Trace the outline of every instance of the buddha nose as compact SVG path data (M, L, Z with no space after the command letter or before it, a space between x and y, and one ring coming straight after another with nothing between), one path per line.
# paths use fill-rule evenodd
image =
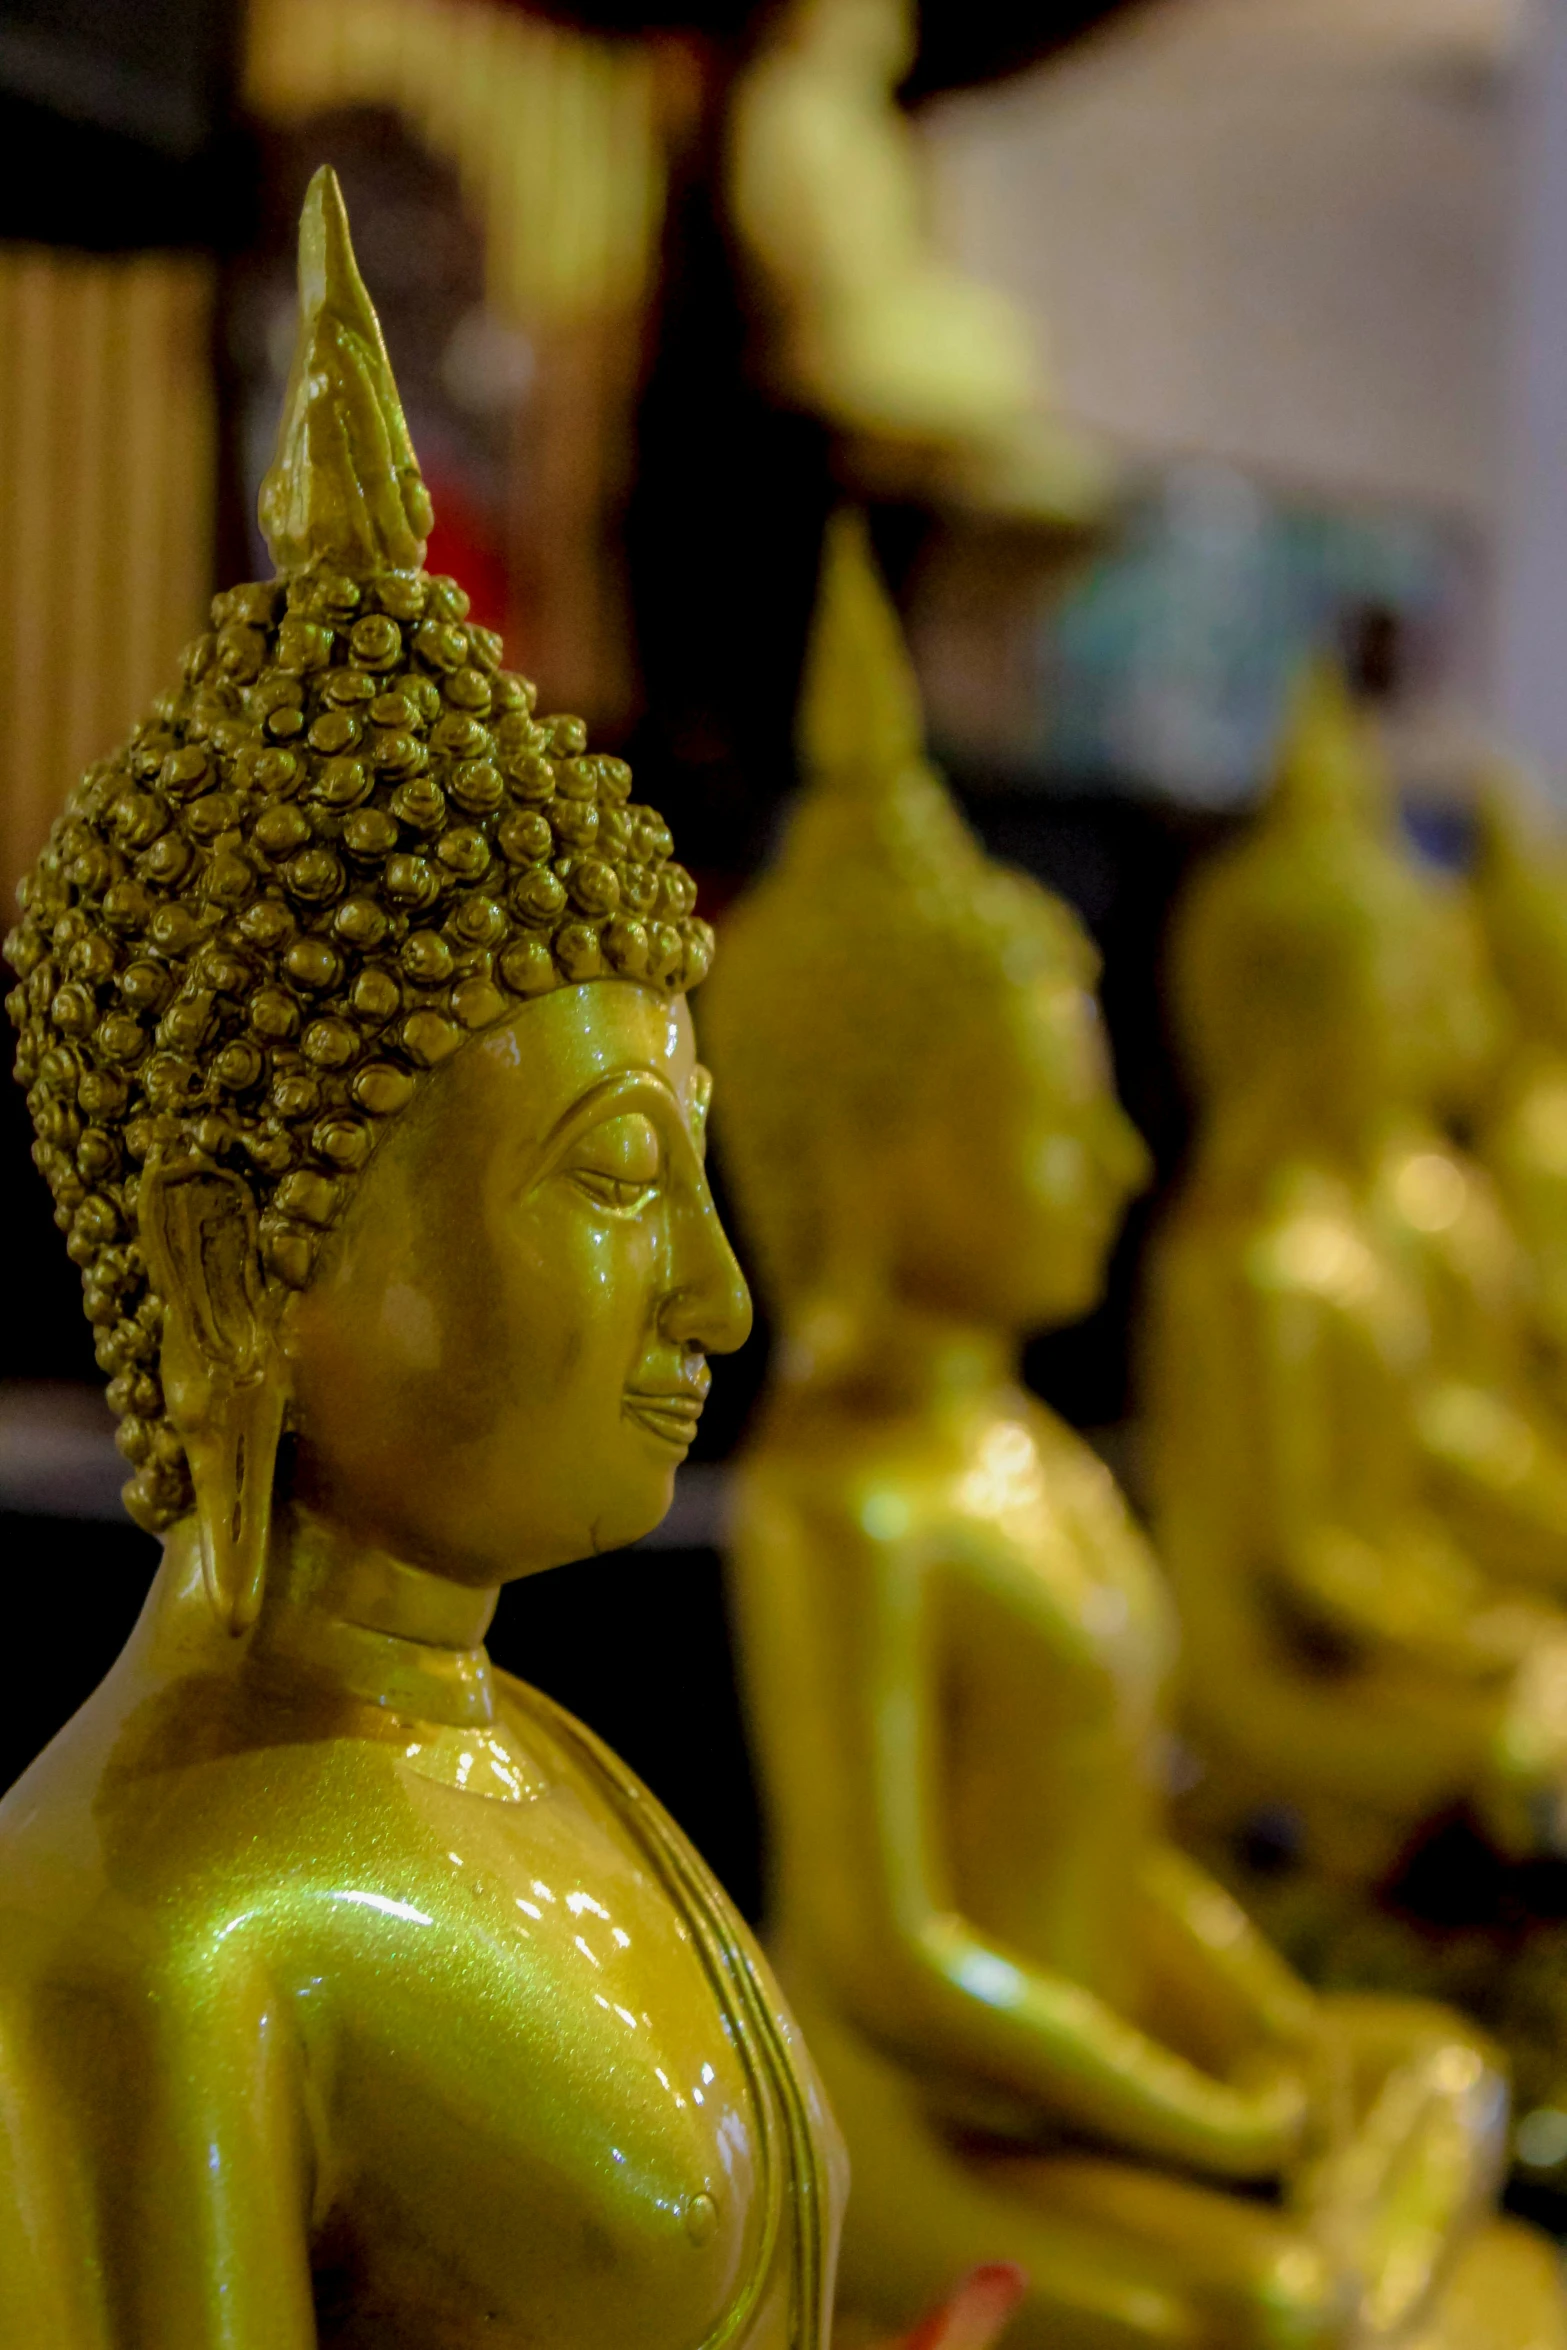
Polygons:
M1153 1177L1154 1165L1152 1154L1141 1133L1117 1101L1111 1099L1100 1140L1101 1164L1123 1199L1133 1198L1146 1190Z
M749 1289L704 1182L700 1196L682 1218L672 1263L673 1282L661 1305L658 1317L659 1331L666 1340L710 1354L729 1353L744 1344L752 1329L752 1307Z

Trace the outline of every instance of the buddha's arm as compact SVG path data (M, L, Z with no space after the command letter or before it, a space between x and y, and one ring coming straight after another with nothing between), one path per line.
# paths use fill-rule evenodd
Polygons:
M1401 1659L1461 1680L1491 1680L1504 1666L1482 1606L1487 1594L1473 1568L1436 1527L1408 1521L1370 1533L1347 1521L1343 1501L1356 1479L1354 1463L1346 1458L1329 1349L1331 1310L1308 1291L1272 1284L1254 1296L1257 1348L1251 1385L1255 1438L1248 1467L1268 1573L1282 1596L1289 1596L1307 1618L1366 1656ZM1407 1442L1403 1425L1359 1427L1356 1440L1370 1447ZM1390 1394L1390 1422L1400 1409Z
M109 2190L124 2208L116 2214L116 2233L130 2249L130 2265L112 2337L113 2350L317 2350L309 2255L310 2210L315 2169L306 2119L302 2060L284 2000L249 1963L204 1951L187 1956L147 2001L151 2022L146 2102L137 2122L135 2171L113 2179Z
M1567 1452L1561 1433L1526 1401L1461 1381L1434 1382L1418 1397L1415 1424L1441 1498L1474 1555L1491 1568L1559 1590L1567 1588Z
M1509 1618L1484 1607L1487 1595L1479 1578L1439 1527L1414 1523L1375 1543L1345 1526L1323 1523L1305 1531L1278 1556L1278 1580L1313 1622L1346 1638L1359 1652L1404 1659L1455 1679L1474 1682L1494 1681L1518 1661Z
M13 2038L0 2024L0 2350L107 2350L85 2203L66 2143L66 2120L56 2085L38 2074L19 2034Z
M1521 1100L1482 1141L1481 1156L1499 1190L1504 1210L1526 1253L1531 1277L1533 1331L1546 1352L1548 1377L1560 1373L1559 1354L1567 1344L1567 1150L1567 1065L1558 1064L1547 1082L1527 1088Z
M1151 1844L1142 1865L1144 1951L1149 1970L1164 2002L1193 2022L1205 2041L1218 2035L1230 2045L1215 2050L1220 2064L1260 2038L1297 2049L1307 2046L1317 2029L1317 2002L1231 1896L1190 1857L1169 1843Z
M938 1794L935 1641L930 1578L895 1552L880 1562L875 1598L862 1629L867 1646L857 1680L865 1711L855 1745L870 1784L846 1794L850 1806L872 1826L864 1880L838 1934L839 1990L863 2030L930 2075L964 2079L1038 2112L1041 2120L1087 2131L1144 2156L1240 2178L1277 2173L1295 2145L1303 2117L1301 2084L1287 2066L1247 2089L1210 2076L1145 2033L1079 1983L1044 1970L996 1943L956 1910L947 1892Z

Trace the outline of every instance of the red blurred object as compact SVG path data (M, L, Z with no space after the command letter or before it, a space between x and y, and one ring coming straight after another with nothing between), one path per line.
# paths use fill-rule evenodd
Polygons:
M955 2292L898 2345L896 2350L985 2350L996 2341L1022 2297L1027 2282L1023 2271L1012 2263L996 2263L977 2268L966 2277Z
M425 477L436 517L427 544L426 569L432 574L457 578L469 597L471 619L479 625L503 634L507 625L509 601L507 564L487 519L458 481L426 466ZM512 659L521 657L517 648L507 647Z

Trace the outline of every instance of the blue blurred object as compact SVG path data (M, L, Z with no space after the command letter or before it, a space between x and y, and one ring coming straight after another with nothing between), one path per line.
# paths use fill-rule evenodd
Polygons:
M1441 526L1418 516L1335 512L1277 500L1241 473L1217 463L1190 461L1172 467L1133 510L1122 536L1043 626L1039 642L1037 770L1043 782L1068 778L1073 787L1151 793L1210 810L1240 807L1254 799L1267 770L1290 678L1312 650L1341 644L1347 621L1374 608L1417 630L1438 612L1450 593L1454 550Z

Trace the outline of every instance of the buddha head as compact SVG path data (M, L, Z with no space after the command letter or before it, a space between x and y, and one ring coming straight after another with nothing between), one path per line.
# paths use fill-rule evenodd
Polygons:
M1397 813L1383 762L1338 673L1323 666L1303 675L1295 694L1272 791L1255 825L1199 876L1178 913L1171 948L1172 992L1180 1038L1210 1124L1229 1152L1270 1162L1303 1139L1360 1136L1389 1109L1442 1114L1467 1102L1495 1048L1497 1009L1471 910L1459 889L1419 865L1400 840Z
M1146 1176L1146 1152L1114 1098L1094 990L1097 956L1071 912L1031 881L988 860L924 755L917 691L898 627L857 518L841 515L830 531L802 711L801 746L808 779L775 865L729 920L721 981L709 992L702 1024L726 1093L722 1145L757 1264L801 1370L850 1356L882 1304L893 1302L1013 1333L1077 1317L1096 1300L1107 1250L1129 1195Z
M1567 846L1540 802L1521 777L1496 768L1484 781L1479 801L1479 850L1475 871L1476 896L1492 961L1524 1038L1559 1049L1567 1048Z
M712 940L659 815L632 801L627 767L589 752L580 720L545 715L454 582L421 569L431 512L332 174L311 184L300 239L300 334L261 516L279 576L220 594L181 675L117 754L84 775L22 890L9 1000L42 1168L83 1287L131 1475L126 1506L154 1532L196 1510L210 1594L235 1631L258 1610L275 1486L396 1557L479 1586L634 1538L660 1517L707 1388L706 1354L741 1342L750 1309L701 1172L708 1081L695 1060L685 994L706 972Z

